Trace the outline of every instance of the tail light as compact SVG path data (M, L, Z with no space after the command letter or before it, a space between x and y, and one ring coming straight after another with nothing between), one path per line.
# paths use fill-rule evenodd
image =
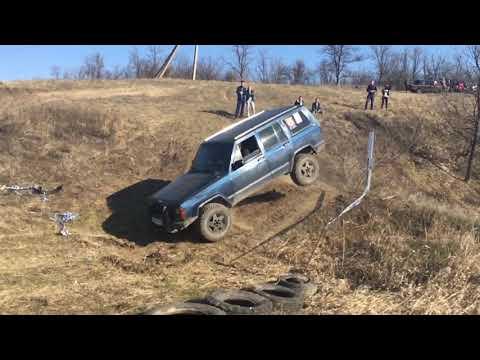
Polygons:
M177 209L176 213L179 219L182 220L186 220L187 216L186 211L185 209L180 207L180 208Z

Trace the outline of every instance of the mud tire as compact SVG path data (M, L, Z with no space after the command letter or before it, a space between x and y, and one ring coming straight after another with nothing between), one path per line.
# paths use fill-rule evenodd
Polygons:
M273 305L271 300L255 293L247 291L240 290L218 289L206 297L207 304L220 308L228 314L235 315L263 315L271 313Z
M291 177L293 181L296 185L303 186L307 186L312 184L318 179L319 175L319 163L317 158L312 154L300 154L296 156L292 173L291 172Z
M232 217L229 209L224 205L217 203L211 203L206 205L201 209L199 218L196 222L196 228L197 232L202 239L208 242L216 242L224 238L230 229L232 224Z

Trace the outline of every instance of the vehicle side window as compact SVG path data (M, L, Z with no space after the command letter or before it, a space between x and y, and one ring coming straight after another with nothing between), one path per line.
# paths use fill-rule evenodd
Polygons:
M251 137L247 139L240 143L240 149L244 162L249 161L247 160L261 153L257 140L255 136L251 136Z
M232 171L236 170L243 166L249 160L254 157L261 153L258 143L255 136L251 136L251 137L245 140L239 144L235 147L234 152L232 164Z
M295 134L310 124L310 120L306 118L302 113L296 112L291 116L283 120L285 124L288 127L292 134Z
M288 140L288 139L284 131L281 126L278 123L274 123L273 126L274 132L275 130L276 135L280 142L282 142L282 143Z
M274 130L272 126L270 126L266 128L259 132L259 137L266 151L270 149L278 143L278 139L277 138Z

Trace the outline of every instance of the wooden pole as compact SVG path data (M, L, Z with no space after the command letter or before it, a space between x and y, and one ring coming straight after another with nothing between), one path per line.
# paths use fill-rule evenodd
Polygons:
M198 45L195 45L194 55L193 72L192 80L196 80L197 61L198 57Z
M155 76L155 78L162 78L166 71L168 67L172 61L180 45L175 45L173 49L160 69Z
M480 88L477 83L476 100L476 106L475 127L474 132L472 140L470 152L467 166L467 170L465 178L466 183L470 180L471 174L471 169L473 161L474 154L478 139L479 135L479 130L480 112L479 114L480 108Z

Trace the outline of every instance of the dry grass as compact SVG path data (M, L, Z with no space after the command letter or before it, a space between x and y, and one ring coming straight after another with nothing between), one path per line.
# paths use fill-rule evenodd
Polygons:
M458 180L464 170L464 158L457 154L459 138L446 122L451 114L438 95L393 93L390 111L363 112L364 94L362 90L256 84L259 110L289 103L300 94L309 101L318 96L326 111L321 120L327 139L326 150L320 157L323 171L321 181L310 189L298 188L287 178L276 181L267 187L262 195L251 199L234 210L235 224L230 237L217 244L198 243L190 231L174 236L166 236L150 229L142 199L186 170L198 145L203 138L229 124L234 105L234 84L221 82L165 80L158 81L48 81L7 83L0 88L0 183L41 183L48 186L63 183L66 191L43 204L36 198L0 196L0 313L89 314L133 313L149 305L204 295L214 287L244 287L254 282L270 280L291 267L303 268L320 284L320 291L309 303L305 313L433 313L450 314L477 313L480 251L478 229L479 165L474 168L474 180L468 185ZM376 161L372 190L367 200L321 237L320 232L326 222L362 191L367 135L371 126L377 130ZM321 190L326 192L325 206L305 221L253 253L237 261L234 268L221 266L216 261L227 261L303 217L314 208ZM78 211L82 217L71 226L74 235L66 239L56 236L47 215L54 210ZM304 264L318 241L311 264Z

